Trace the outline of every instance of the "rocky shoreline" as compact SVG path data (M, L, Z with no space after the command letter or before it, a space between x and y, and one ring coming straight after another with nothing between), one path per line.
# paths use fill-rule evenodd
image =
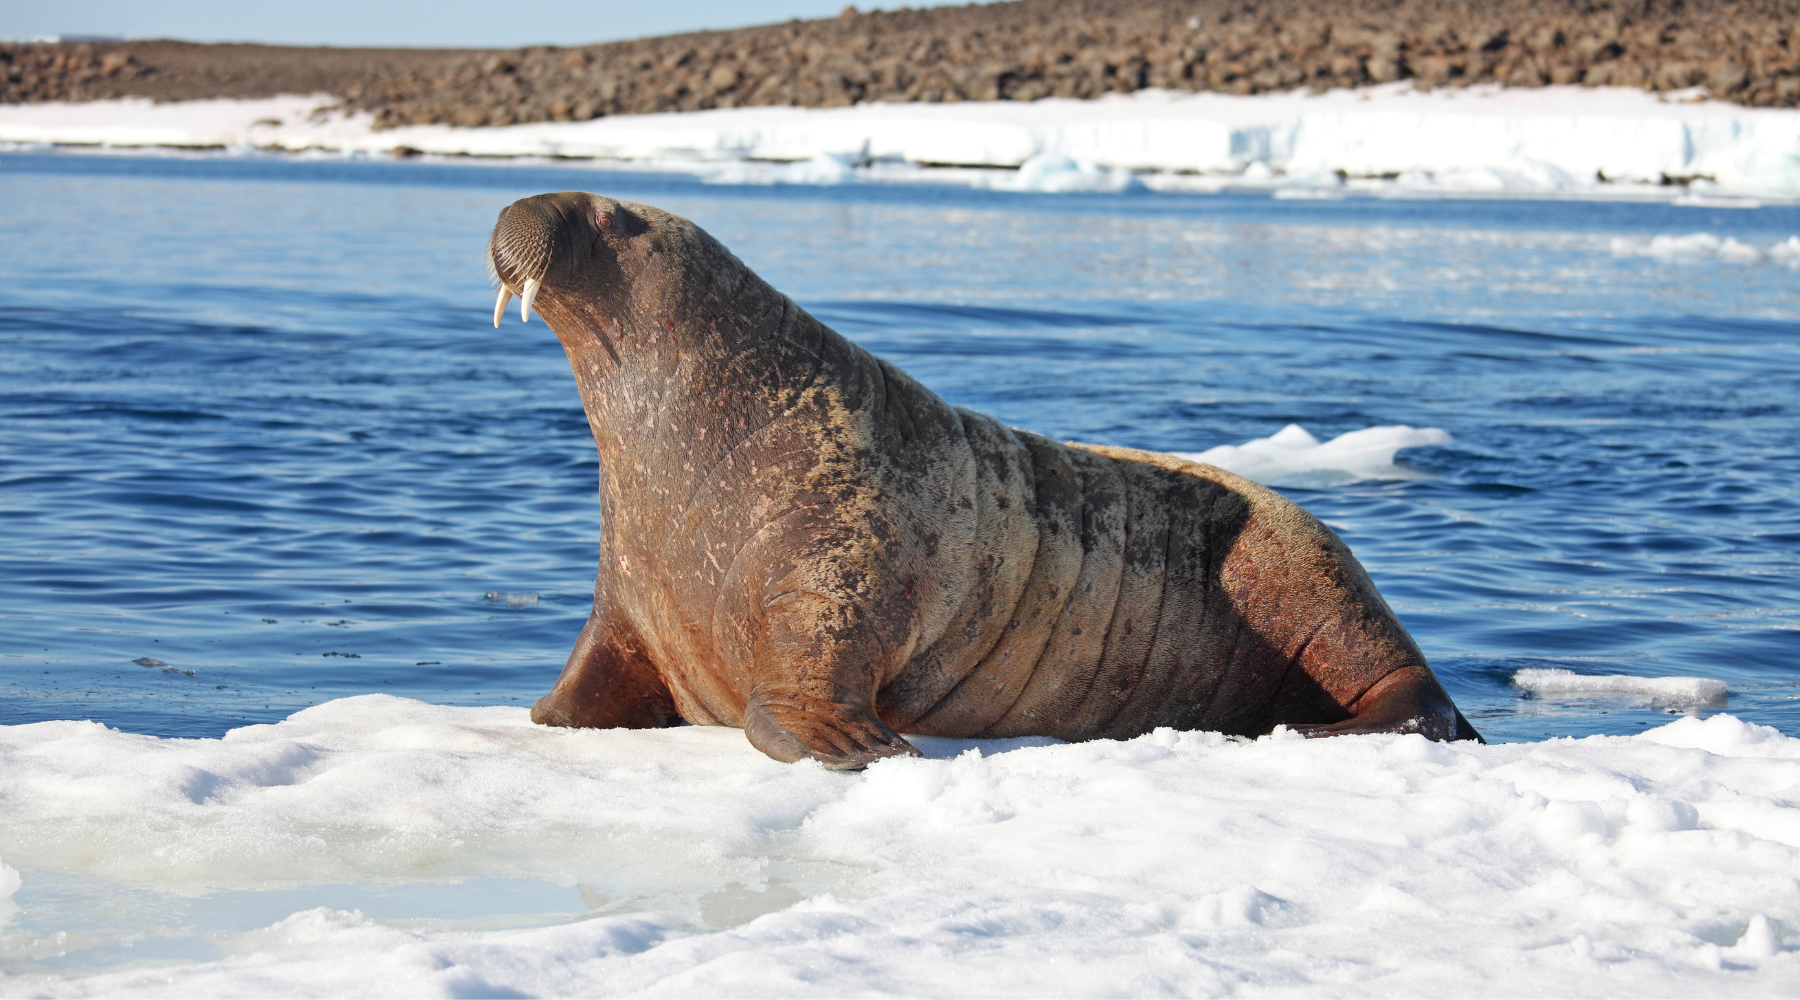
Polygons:
M1635 3L1517 0L1471 3L1425 0L1167 0L1017 0L978 6L843 14L837 18L595 45L499 50L351 49L143 42L0 45L0 104L141 97L162 101L322 92L337 96L343 109L370 112L379 128L421 123L475 126L590 119L608 115L753 106L832 107L858 103L1088 98L1149 88L1245 94L1361 86L1411 79L1421 88L1493 83L1524 87L1563 84L1628 86L1660 91L1705 87L1713 98L1756 107L1800 107L1800 0L1647 0Z

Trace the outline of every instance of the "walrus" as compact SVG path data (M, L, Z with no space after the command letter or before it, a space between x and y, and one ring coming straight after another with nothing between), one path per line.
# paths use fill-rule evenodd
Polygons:
M592 610L553 689L531 708L535 723L571 727L736 726L768 757L854 770L887 756L918 753L899 733L962 737L1128 738L1161 727L1258 736L1281 724L1308 736L1412 731L1437 740L1479 739L1356 559L1334 532L1278 493L1221 469L1143 450L1053 440L948 402L820 322L690 221L653 207L575 191L527 197L502 210L488 244L497 324L515 294L525 321L535 309L561 342L573 371L600 460L601 544Z

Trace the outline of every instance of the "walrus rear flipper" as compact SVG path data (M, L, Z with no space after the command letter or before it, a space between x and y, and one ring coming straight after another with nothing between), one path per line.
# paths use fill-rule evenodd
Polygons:
M1296 725L1289 727L1310 738L1343 735L1383 733L1419 733L1435 740L1473 740L1485 742L1455 707L1433 673L1426 667L1406 665L1388 674L1349 706L1353 717L1337 723Z

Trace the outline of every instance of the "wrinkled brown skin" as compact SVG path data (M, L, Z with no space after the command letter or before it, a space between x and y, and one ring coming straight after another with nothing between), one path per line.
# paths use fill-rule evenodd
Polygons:
M1308 735L1414 731L1435 739L1478 739L1361 567L1333 532L1279 494L1223 470L1158 453L1054 441L952 405L828 328L759 278L697 225L652 207L567 191L520 200L502 212L489 247L497 276L514 295L539 277L535 308L565 347L599 452L602 536L593 610L553 690L533 706L535 722L572 727L658 727L676 722L737 726L768 756L850 770L913 749L898 732L960 737L1128 738L1161 726L1255 736L1283 723Z

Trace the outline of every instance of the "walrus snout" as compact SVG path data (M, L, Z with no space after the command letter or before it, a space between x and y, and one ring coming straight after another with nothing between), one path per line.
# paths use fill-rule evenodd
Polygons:
M494 311L495 328L513 294L521 298L520 320L527 323L534 302L555 263L572 264L571 253L596 226L597 211L594 196L580 192L565 192L522 199L501 210L488 245L488 264L491 275L499 286Z
M522 323L528 321L531 308L549 267L556 235L554 219L539 202L539 198L521 200L501 210L489 242L488 261L490 273L499 285L493 318L496 329L516 286L521 300L520 313Z

